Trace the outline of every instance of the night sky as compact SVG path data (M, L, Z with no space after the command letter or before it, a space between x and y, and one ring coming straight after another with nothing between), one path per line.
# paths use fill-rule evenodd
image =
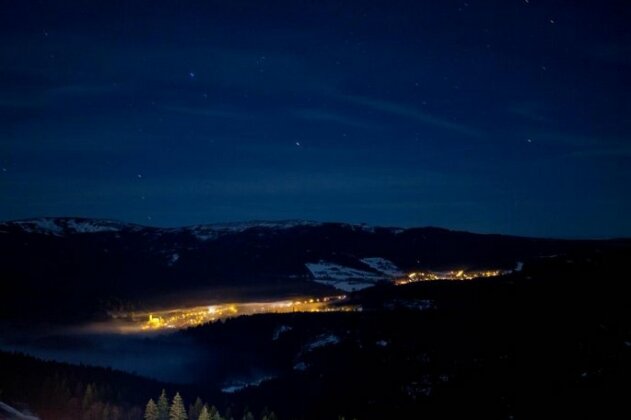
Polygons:
M431 225L464 230L541 236L596 237L631 235L631 5L626 1L545 1L541 0L449 1L262 1L56 1L0 0L0 216L2 220L47 216L101 217L158 226L171 226L244 220L301 219L407 226Z

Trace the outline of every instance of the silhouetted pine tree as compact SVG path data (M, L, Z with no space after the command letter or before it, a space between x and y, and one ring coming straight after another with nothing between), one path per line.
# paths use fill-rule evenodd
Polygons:
M102 420L103 418L103 414L104 406L101 402L97 401L95 401L90 407L84 415L84 418L91 420Z
M158 413L158 420L169 420L170 407L167 396L166 391L163 389L157 403Z
M169 420L187 420L188 418L184 404L182 399L179 393L176 393L173 399L170 411L170 415Z
M115 405L113 405L110 414L110 419L113 420L121 420L122 418L122 410L119 406Z
M278 418L273 411L271 412L270 412L261 417L261 420L278 420Z
M227 420L233 419L232 412L233 408L230 406L228 406L225 410L224 414L224 418Z
M216 407L213 405L208 409L210 418L212 420L223 420L223 419L220 415Z
M266 406L262 411L260 415L261 420L278 420L278 419L274 412L269 410L268 406L267 408Z
M138 420L142 418L143 416L143 411L141 407L137 406L133 406L128 410L126 420ZM112 419L105 418L102 420L110 420Z
M144 418L146 420L159 420L159 412L158 407L153 400L154 399L150 399L147 404L145 409Z
M189 408L188 414L188 418L192 420L197 420L200 415L202 409L204 405L202 401L198 396L195 402L195 403L190 405Z
M106 420L110 420L111 418L111 407L109 403L106 403L103 409L103 419Z
M89 410L95 399L94 390L92 384L88 384L83 395L82 406L83 411L86 412Z
M243 420L255 420L254 416L247 408L244 412L242 419Z
M212 420L210 414L206 405L205 404L202 408L198 417L198 420Z

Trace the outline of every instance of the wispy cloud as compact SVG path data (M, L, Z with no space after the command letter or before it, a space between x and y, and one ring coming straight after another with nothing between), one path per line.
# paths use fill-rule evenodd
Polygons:
M319 109L302 109L292 112L296 117L308 120L320 121L329 123L333 123L341 125L344 125L356 128L369 129L373 129L378 125L358 118L354 118L342 113L337 113Z
M577 151L570 153L570 156L580 158L596 158L600 157L605 158L627 158L631 157L631 147L615 147L613 148L608 148L590 149Z
M521 130L515 134L519 134L523 139L530 138L535 142L540 142L545 144L556 145L575 151L605 149L617 149L626 147L627 142L626 139L615 136L609 136L605 135L597 136L581 133L576 130L572 131L552 130Z
M359 96L341 96L340 99L352 104L357 105L384 113L410 119L419 122L423 124L442 129L469 137L482 137L484 133L473 127L455 122L426 112L415 107L395 102L387 101Z
M18 93L0 93L0 108L4 108L20 110L38 109L57 105L61 101L67 103L72 100L85 97L97 99L106 96L110 96L117 93L117 89L115 86L106 84L91 85L85 84L74 84L49 87L38 89L27 89L23 90Z
M515 103L507 107L507 111L513 115L515 115L527 121L541 123L551 123L552 119L546 115L546 109L543 109L545 105L541 103L531 102L522 102L518 103Z
M160 108L167 111L181 114L214 118L241 119L246 119L250 120L254 117L250 113L234 110L224 109L217 107L193 107L171 106L164 106Z
M8 94L4 94L0 93L0 108L15 110L30 110L37 109L42 107L46 104L44 100L39 96L29 93L20 95L22 96Z

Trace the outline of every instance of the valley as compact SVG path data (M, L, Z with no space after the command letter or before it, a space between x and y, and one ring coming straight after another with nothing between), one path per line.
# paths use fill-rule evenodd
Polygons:
M138 333L161 332L192 327L211 322L220 321L235 317L262 314L277 314L299 312L315 312L350 311L357 310L361 307L350 305L344 305L345 295L336 296L259 302L239 302L223 303L200 306L176 308L146 312L113 313L108 321L90 324L81 329L85 332L100 333Z
M96 386L105 400L125 409L133 420L149 398L164 388L170 396L179 391L188 403L198 396L226 412L271 408L282 418L404 418L423 411L429 418L461 417L472 412L485 418L503 418L528 412L513 395L532 396L533 389L568 399L581 397L589 410L588 389L620 389L619 367L627 363L631 329L625 319L630 319L622 291L631 244L628 240L574 241L482 235L431 228L399 229L343 224L320 224L303 222L230 224L164 229L106 221L66 218L0 223L0 264L5 282L0 283L0 368L6 373L0 380L3 398L10 403L25 401L46 419L73 418L87 409L66 404L73 399L85 400L87 383ZM612 395L595 394L594 401L604 401Z
M109 312L110 320L92 323L83 327L79 331L94 333L141 333L162 332L192 327L212 322L221 321L235 317L262 314L275 314L305 312L309 313L362 311L361 305L349 304L347 295L335 295L331 296L303 297L289 299L258 301L249 301L245 300L204 305L165 308L142 311L118 312ZM430 271L412 272L402 277L398 271L387 282L398 286L418 282L441 281L461 281L500 276L512 272L505 270L476 270L468 271L456 269L447 271ZM321 282L326 282L341 290L347 290L348 285L356 285L355 281L363 281L356 271L342 266L336 266L333 274L320 279ZM387 260L378 259L387 263L389 267L397 268ZM375 286L369 282L363 289ZM340 280L344 286L339 288ZM345 270L352 275L345 275ZM351 291L357 290L351 287Z

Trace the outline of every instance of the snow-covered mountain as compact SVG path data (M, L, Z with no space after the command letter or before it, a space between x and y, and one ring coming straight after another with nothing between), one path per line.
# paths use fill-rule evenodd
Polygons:
M255 222L201 225L178 228L158 228L98 219L72 218L41 218L0 223L0 317L31 316L66 317L74 311L98 312L111 303L137 302L153 296L202 291L218 298L230 293L234 299L243 294L261 296L330 294L338 289L349 291L371 286L380 281L388 281L404 273L423 269L484 268L513 269L517 262L544 255L559 254L584 246L586 242L549 240L492 235L483 235L432 228L399 229L340 223L321 223L306 221ZM611 246L605 240L602 246Z
M97 219L69 218L38 218L32 219L22 220L0 223L0 233L8 233L17 229L26 233L43 235L60 236L71 234L93 233L104 232L114 232L126 229L130 229L135 225L126 224L116 221Z
M72 217L44 217L4 222L0 223L0 234L14 232L18 230L25 233L54 236L63 236L90 233L144 231L159 234L189 233L201 240L212 240L226 234L240 233L252 229L279 230L290 229L298 227L316 227L325 224L319 222L304 220L256 221L207 224L173 228L161 228L121 222L113 220ZM351 230L373 232L377 228L363 224L340 224ZM394 232L400 232L404 229L390 228L378 228L382 229L390 229Z

